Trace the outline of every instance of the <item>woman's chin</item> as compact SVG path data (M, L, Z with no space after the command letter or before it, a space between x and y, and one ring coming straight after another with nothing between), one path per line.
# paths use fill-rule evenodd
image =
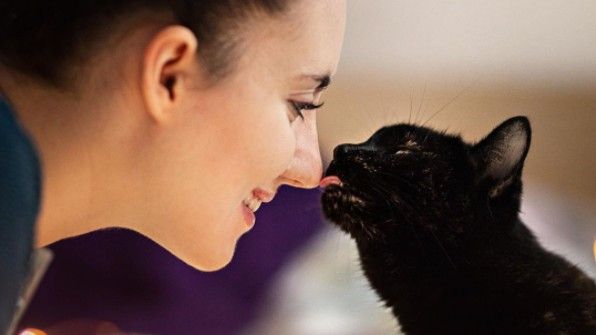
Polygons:
M140 227L136 230L158 244L187 265L200 271L211 272L219 270L229 264L233 258L239 238L249 230L241 208L234 206L228 215L223 215L228 219L215 222L214 215L198 217L198 215L182 218L178 221L178 225L169 230L162 229L158 230L150 229L146 226ZM219 227L219 229L204 230L205 227L195 222L210 222L212 227Z
M198 270L206 272L213 272L221 269L230 263L234 255L238 238L232 240L228 239L215 243L208 240L200 240L198 239L188 240L188 236L178 236L178 238L172 237L176 242L172 245L163 240L163 235L154 239L160 245L174 256L189 266ZM180 243L183 239L186 240L184 244Z
M229 257L229 258L223 261L213 261L215 262L197 264L197 266L192 266L196 269L205 272L214 272L220 270L226 266L231 262L232 258L233 257Z
M187 255L175 255L188 265L198 270L205 272L212 272L217 271L223 268L230 263L233 258L235 249L235 244L232 248L227 248L232 250L218 250L214 252L208 253L202 253L199 255L193 255L189 257L184 257Z
M213 244L209 250L204 249L199 252L192 255L188 260L189 261L183 259L186 263L198 270L206 272L212 272L220 270L229 264L232 260L234 256L238 239L237 237L231 241L221 241L221 243Z

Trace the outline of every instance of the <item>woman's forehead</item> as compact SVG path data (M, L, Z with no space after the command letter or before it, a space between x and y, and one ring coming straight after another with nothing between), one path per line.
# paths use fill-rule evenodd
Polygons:
M317 77L326 80L318 80L324 82L336 71L342 46L345 21L345 6L342 6L343 0L321 0L314 2L310 0L304 0L287 14L279 18L262 18L253 29L257 31L249 39L247 45L247 63L248 67L260 66L275 74L294 80L307 81Z
M298 7L299 26L294 32L296 38L296 42L300 43L299 48L301 49L300 54L314 68L308 69L303 69L315 73L335 73L341 50L343 39L345 24L345 18L346 12L345 1L341 0L303 0Z

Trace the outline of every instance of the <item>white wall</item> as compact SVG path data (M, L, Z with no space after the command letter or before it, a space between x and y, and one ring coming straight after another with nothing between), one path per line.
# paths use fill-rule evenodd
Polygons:
M426 80L442 77L461 77L502 82L514 81L549 86L583 86L596 85L596 0L469 0L451 1L429 0L348 0L348 20L344 50L340 71L344 75L366 73L373 76L390 77L414 77Z

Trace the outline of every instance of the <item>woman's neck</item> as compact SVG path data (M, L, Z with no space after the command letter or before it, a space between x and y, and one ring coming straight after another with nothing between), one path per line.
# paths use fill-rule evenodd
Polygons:
M123 196L122 189L114 185L114 181L127 180L122 176L117 176L110 172L123 170L113 167L126 162L118 161L118 157L125 157L122 153L122 143L116 143L117 134L111 133L106 130L118 128L111 117L116 111L109 99L101 99L101 93L95 92L93 99L86 99L67 93L28 82L12 81L6 76L0 76L0 83L4 96L11 105L16 118L33 141L38 153L42 169L42 201L37 223L36 246L43 246L59 240L110 226L121 226L119 222L114 222L114 212L118 211L119 202Z

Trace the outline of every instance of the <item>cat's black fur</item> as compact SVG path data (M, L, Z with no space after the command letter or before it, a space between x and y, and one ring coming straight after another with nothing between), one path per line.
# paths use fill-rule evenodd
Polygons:
M325 175L337 175L344 184L328 186L322 196L323 209L326 216L356 240L362 267L372 286L398 319L404 333L410 335L455 334L596 334L596 284L576 267L561 257L542 248L531 232L519 219L522 168L530 145L531 131L526 117L516 117L506 121L476 145L467 144L460 138L413 125L401 124L382 128L364 143L339 145L334 152L334 158Z

